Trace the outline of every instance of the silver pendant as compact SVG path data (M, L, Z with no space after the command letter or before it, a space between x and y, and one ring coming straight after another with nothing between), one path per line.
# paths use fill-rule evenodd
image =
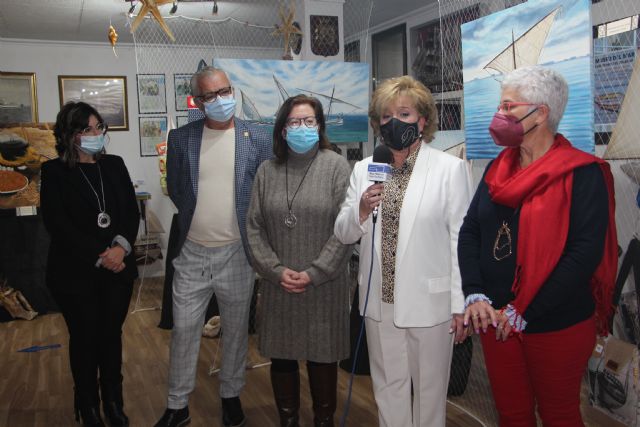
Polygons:
M97 225L101 228L107 228L109 227L111 223L111 219L109 215L105 212L100 212L97 218Z
M285 225L289 228L294 228L297 222L297 218L296 217L291 210L289 212L285 217L284 221Z

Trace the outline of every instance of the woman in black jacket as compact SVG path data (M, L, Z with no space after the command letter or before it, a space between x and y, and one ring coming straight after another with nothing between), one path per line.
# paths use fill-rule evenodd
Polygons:
M132 250L139 226L139 214L133 186L123 160L117 156L105 154L104 145L107 138L107 126L98 112L91 106L82 102L65 104L58 114L54 130L59 158L44 163L41 172L41 206L44 223L51 237L47 268L47 283L63 315L69 331L69 357L75 388L74 397L76 420L81 417L84 426L103 426L99 408L101 394L105 416L112 426L128 426L128 419L123 410L121 365L122 361L121 331L127 312L137 271Z

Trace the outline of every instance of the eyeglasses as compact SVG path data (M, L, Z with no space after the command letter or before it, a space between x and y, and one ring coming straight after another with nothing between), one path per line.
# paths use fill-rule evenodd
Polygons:
M293 128L299 128L303 123L308 128L312 128L317 126L318 124L317 120L315 116L308 116L310 117L298 118L291 118L287 119L286 123L288 127Z
M80 135L85 135L95 133L97 132L101 134L106 134L106 133L108 129L108 125L105 123L98 123L94 126L96 127L88 126L86 127L80 131Z
M508 113L515 107L519 106L532 105L538 105L538 104L522 102L512 102L507 101L500 103L497 108L497 111L502 111Z
M195 99L205 103L212 102L216 100L219 96L223 97L227 97L232 94L232 87L225 87L218 90L219 91L210 92L194 97Z

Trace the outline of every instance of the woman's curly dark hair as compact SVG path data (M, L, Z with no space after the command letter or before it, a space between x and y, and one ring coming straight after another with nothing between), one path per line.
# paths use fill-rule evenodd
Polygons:
M56 121L53 132L56 140L56 149L62 161L70 167L74 167L78 160L78 154L75 145L75 138L77 134L88 126L89 120L92 115L96 117L99 122L103 124L103 119L97 110L89 104L82 102L68 102L62 108L57 115ZM99 158L100 152L94 157Z

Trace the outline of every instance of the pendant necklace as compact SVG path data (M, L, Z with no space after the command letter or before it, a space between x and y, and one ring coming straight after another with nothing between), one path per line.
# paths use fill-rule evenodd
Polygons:
M512 238L511 231L509 226L509 222L505 219L503 219L502 224L498 229L496 237L494 242L493 249L493 256L496 261L500 261L512 255ZM520 207L518 207L511 216L509 220L510 222L518 214Z
M101 170L99 164L96 164L98 171L100 182L102 197L102 204L100 203L100 199L96 191L84 172L81 167L78 167L83 176L96 197L98 205L99 213L97 217L97 225L101 228L107 228L111 225L111 220L110 216L106 212L106 204L104 192L103 181L101 174Z
M309 170L317 155L317 151L316 153L310 162L290 202L289 200L288 189L288 160L285 164L285 181L288 212L284 219L284 224L290 229L294 228L297 223L297 218L292 210L292 206L296 196L301 187L302 184L306 177Z

